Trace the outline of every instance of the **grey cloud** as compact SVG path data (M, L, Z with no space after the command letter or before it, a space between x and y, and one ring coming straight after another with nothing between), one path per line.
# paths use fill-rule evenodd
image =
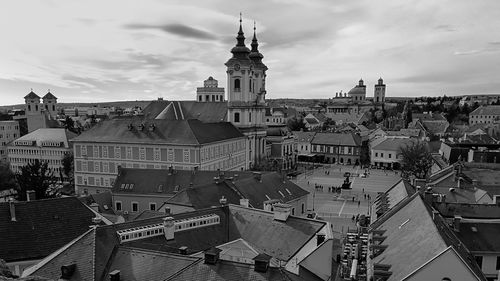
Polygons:
M156 29L161 30L165 32L183 37L190 38L200 39L205 40L215 40L218 38L211 33L182 24L171 24L159 25L137 24L129 24L124 27L131 29Z
M449 32L453 32L457 30L451 25L446 24L442 24L435 27L436 31L437 30Z

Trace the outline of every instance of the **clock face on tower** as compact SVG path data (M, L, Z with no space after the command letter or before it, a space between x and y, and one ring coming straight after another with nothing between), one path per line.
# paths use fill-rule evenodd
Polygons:
M237 71L241 70L240 69L240 65L239 64L235 64L234 69Z

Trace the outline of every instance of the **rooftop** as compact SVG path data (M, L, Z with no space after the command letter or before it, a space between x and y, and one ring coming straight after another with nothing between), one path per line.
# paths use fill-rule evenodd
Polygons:
M77 136L77 134L63 128L41 128L34 131L15 140L11 145L15 145L16 143L25 141L32 142L36 142L36 146L42 146L42 143L48 142L55 143L60 143L64 148L69 148L69 140L71 140Z
M483 106L479 107L470 113L471 117L473 115L500 115L500 105L490 105L486 106Z
M80 235L87 231L89 226L93 224L92 219L96 215L75 197L67 197L65 198L49 199L30 201L14 202L15 216L15 222L11 218L9 203L0 203L0 246L0 257L6 260L7 262L20 260L39 259L48 255Z
M72 140L76 142L103 142L165 144L195 145L204 144L245 137L240 131L229 122L205 123L195 119L185 120L148 120L126 119L114 119L102 121L92 128ZM141 125L145 126L141 131Z
M148 106L144 108L143 113L148 119L178 120L197 119L203 122L217 122L226 121L227 109L227 102L208 102L186 101L152 101Z
M361 137L358 135L354 133L341 134L335 133L317 133L314 137L311 143L313 144L332 145L358 146L361 146Z
M500 253L500 239L498 239L498 235L500 232L500 223L496 222L487 223L475 222L460 222L459 231L455 233L466 246L469 251L474 252L489 252Z
M403 148L416 142L416 140L415 139L407 138L387 138L372 147L372 149L377 150L400 151Z

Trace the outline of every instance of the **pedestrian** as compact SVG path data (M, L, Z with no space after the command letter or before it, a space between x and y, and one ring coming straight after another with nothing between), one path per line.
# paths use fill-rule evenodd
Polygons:
M358 200L358 209L360 205L360 200Z
M362 190L363 194L364 192L364 187Z
M364 198L366 201L367 197L366 194L364 194Z
M352 200L353 203L355 199L355 198L353 195Z

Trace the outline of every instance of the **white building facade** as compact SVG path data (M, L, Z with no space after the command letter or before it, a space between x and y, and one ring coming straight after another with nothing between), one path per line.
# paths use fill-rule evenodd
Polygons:
M20 131L19 122L14 120L7 120L5 121L0 121L0 160L6 159L7 157L7 144L16 139L20 137Z

